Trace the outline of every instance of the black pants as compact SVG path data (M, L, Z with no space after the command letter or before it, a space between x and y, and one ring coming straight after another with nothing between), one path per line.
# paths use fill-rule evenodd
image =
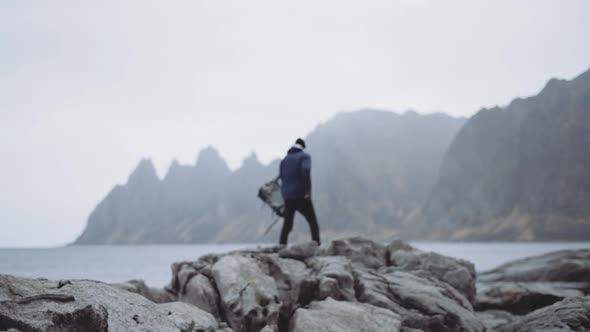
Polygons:
M293 227L294 216L296 211L302 214L308 222L311 232L312 240L320 244L319 228L315 211L311 199L301 199L285 200L284 222L280 238L280 244L285 245L287 244L288 236Z

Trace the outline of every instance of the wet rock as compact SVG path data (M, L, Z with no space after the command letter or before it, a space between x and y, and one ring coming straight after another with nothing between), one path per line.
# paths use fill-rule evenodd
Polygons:
M514 314L523 315L543 307L551 305L568 297L582 296L585 294L578 288L584 288L586 284L574 283L526 282L528 283L514 282L495 282L497 283L480 284L475 305L476 310L480 311L487 310L504 310Z
M259 331L267 325L276 326L278 322L280 303L278 290L274 279L264 273L253 256L235 254L222 257L213 265L212 272L221 300L222 309L230 326L237 332Z
M435 278L427 278L418 276L410 272L400 271L393 268L385 268L378 271L355 269L356 281L355 288L359 301L388 309L401 315L403 327L418 329L424 331L483 331L484 327L474 314L471 304L462 294L448 284Z
M543 255L516 260L500 266L498 268L482 273L478 275L478 281L483 282L515 281L522 282L539 282L543 281L552 282L590 282L590 249L581 249L579 250L563 250L550 253Z
M446 256L430 252L424 252L411 246L403 241L398 240L393 242L387 247L388 255L388 264L401 270L414 272L422 275L435 277L447 283L452 286L460 292L471 302L475 301L476 289L476 272L473 264L467 261Z
M7 330L13 328L24 331L168 331L178 332L181 324L189 324L193 321L210 321L214 330L218 327L211 315L191 306L157 304L140 295L125 291L104 283L84 280L72 280L69 284L59 287L57 282L41 279L16 278L12 276L0 275L0 330Z
M590 296L578 297L569 298L544 308L535 311L517 319L510 323L501 326L496 330L499 332L558 332L590 331Z
M323 254L326 255L347 257L354 265L358 264L370 268L378 268L386 265L386 247L382 245L361 237L354 237L350 238L332 241L330 245Z
M323 301L314 302L307 308L298 308L292 319L290 332L357 332L361 331L382 332L397 332L400 327L400 316L390 311L371 305L367 304L338 301L329 298Z

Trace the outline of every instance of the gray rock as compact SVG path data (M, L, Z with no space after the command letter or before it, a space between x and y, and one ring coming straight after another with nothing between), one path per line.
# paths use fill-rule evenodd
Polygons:
M60 287L59 283L42 279L27 279L4 275L0 275L0 330L14 328L25 331L140 331L170 331L178 332L182 326L199 323L208 324L214 330L219 326L211 315L195 307L181 304L157 304L139 295L119 289L105 283L82 280L74 280Z
M292 245L288 247L282 248L278 253L280 258L289 258L304 261L304 260L317 254L318 252L318 245L315 241L311 241L306 243Z
M356 279L356 290L359 301L388 309L401 315L404 327L419 329L425 331L483 331L484 327L474 314L471 304L462 294L448 284L435 278L426 278L415 275L409 272L401 271L390 268L385 268L378 271L355 269Z
M369 268L378 268L386 265L386 246L374 242L365 238L359 237L353 237L345 239L331 241L332 242L324 254L335 256L343 256L349 258L353 264L360 264Z
M302 291L305 295L306 290L302 290L303 281L310 275L310 271L303 262L293 259L281 258L276 254L258 256L262 263L261 265L265 273L272 277L275 281L279 293L279 297L281 304L280 308L279 325L286 329L293 312L301 301L300 299Z
M539 282L543 281L554 282L590 282L590 249L581 249L579 250L562 250L538 256L530 257L510 262L490 271L485 272L478 275L478 281L483 282L511 281L528 282Z
M179 294L183 293L188 282L195 276L201 273L202 268L203 269L210 264L202 261L196 262L183 262L173 263L171 267L172 273L172 280L169 287Z
M259 331L267 325L278 325L278 320L280 304L279 293L274 279L264 273L254 257L235 254L223 257L212 266L212 274L221 298L222 309L231 327L237 332Z
M584 288L587 284L581 283L529 282L496 282L494 283L487 283L478 285L478 292L475 305L475 309L480 311L487 310L503 310L520 315L526 314L538 309L551 305L568 297L582 296L585 294L578 288Z
M290 332L394 332L399 331L400 325L400 316L388 310L367 304L336 301L330 298L320 302L313 302L307 309L301 308L297 309L292 319Z
M509 323L513 321L517 318L509 312L497 310L489 310L487 311L476 312L476 315L478 318L484 325L488 331L495 331L498 327Z
M220 319L221 316L219 312L218 305L219 298L215 289L208 278L202 274L198 274L190 279L187 284L183 287L178 299L179 301L189 303L213 315L216 319Z
M166 303L178 301L177 296L166 289L148 287L143 280L131 280L124 283L118 283L112 284L113 286L130 292L139 294L156 303Z
M401 270L407 271L418 272L422 275L432 276L451 285L465 296L471 302L475 301L476 289L476 272L473 264L465 260L453 258L435 253L421 251L400 240L396 240L387 247L388 255L388 264Z
M579 250L563 250L513 261L502 265L490 271L485 272L478 275L478 292L475 306L477 310L499 309L522 315L552 304L571 296L583 296L590 293L590 250L586 249Z
M217 329L218 325L217 320L210 314L187 303L179 302L174 302L170 303L160 304L159 307L168 313L168 318L174 322L176 327L183 329L188 322L194 323L194 329L198 330Z
M262 332L278 332L278 327L274 326L270 326L269 325L265 326L262 330L259 331Z
M496 331L501 332L578 332L590 330L590 296L584 297L576 297L570 298L533 312L514 321L505 325L500 326Z
M328 256L324 257L313 257L307 261L307 265L311 268L313 277L316 277L317 289L317 295L313 298L316 300L322 300L330 297L337 300L356 301L354 289L354 281L351 263L346 257L338 256Z

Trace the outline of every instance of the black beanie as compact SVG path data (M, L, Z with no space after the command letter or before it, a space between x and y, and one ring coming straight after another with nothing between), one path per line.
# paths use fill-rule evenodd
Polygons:
M306 145L304 140L300 138L298 138L295 143L296 144L297 144L303 147L304 148L306 148Z

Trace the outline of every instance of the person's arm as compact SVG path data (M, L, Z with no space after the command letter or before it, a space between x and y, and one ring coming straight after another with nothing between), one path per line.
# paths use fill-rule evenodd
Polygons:
M303 182L305 194L305 197L308 198L311 196L311 158L309 155L305 154L302 159L301 164L301 177Z

